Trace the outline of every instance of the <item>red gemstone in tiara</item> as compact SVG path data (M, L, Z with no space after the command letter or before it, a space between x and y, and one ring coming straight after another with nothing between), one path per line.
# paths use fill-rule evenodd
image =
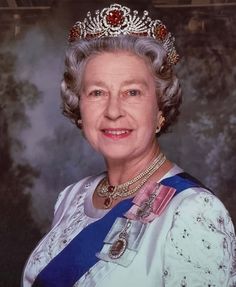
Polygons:
M155 33L156 38L161 40L162 41L167 37L168 33L168 31L165 25L158 25L156 28L154 33Z
M80 38L81 34L81 29L77 26L73 26L69 32L69 36L70 42L72 42L79 38Z
M107 23L111 25L112 26L119 26L124 22L124 18L123 13L121 10L113 10L111 11L110 11L106 17Z

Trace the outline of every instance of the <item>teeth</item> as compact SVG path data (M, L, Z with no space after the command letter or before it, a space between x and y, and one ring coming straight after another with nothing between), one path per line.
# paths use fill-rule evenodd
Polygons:
M115 135L119 135L124 134L129 132L126 130L121 130L117 131L113 130L105 130L105 133Z

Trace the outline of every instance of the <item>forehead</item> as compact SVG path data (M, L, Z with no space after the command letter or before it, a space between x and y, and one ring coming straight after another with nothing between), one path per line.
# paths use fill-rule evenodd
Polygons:
M102 81L106 81L116 80L129 82L127 81L131 80L138 82L139 81L146 81L153 80L154 78L150 64L142 58L134 54L126 52L105 52L93 55L88 59L85 67L83 80L85 84L93 82L96 80Z

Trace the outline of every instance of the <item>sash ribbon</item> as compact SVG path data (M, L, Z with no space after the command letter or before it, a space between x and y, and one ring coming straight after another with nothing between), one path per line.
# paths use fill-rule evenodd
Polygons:
M132 201L133 197L122 201L113 208L101 219L87 226L56 256L48 264L38 275L32 287L71 287L94 265L100 260L96 257L96 253L102 249L105 238L115 221L119 217L124 217L124 215L133 205ZM176 190L175 195L188 188L195 187L205 187L198 181L186 173L181 173L165 179L160 182L163 185L175 188Z

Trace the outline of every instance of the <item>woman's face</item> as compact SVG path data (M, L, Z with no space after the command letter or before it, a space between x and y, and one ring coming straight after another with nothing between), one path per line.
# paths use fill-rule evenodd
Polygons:
M86 65L82 82L83 84L80 95L81 96L80 107L84 134L90 144L108 160L117 160L128 161L134 158L142 157L156 151L156 146L155 131L159 123L161 113L158 109L155 87L154 77L150 68L144 60L133 54L125 52L110 53L106 52L91 57L88 61Z

